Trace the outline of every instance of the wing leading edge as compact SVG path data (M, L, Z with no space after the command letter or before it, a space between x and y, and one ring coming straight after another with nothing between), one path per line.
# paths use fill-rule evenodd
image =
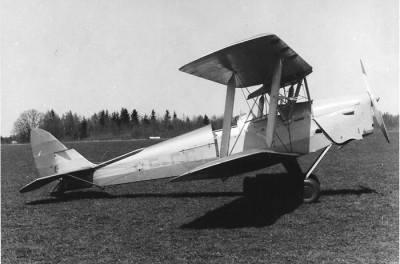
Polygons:
M284 161L297 158L300 155L292 153L283 153L275 152L270 150L252 149L253 150L248 150L228 156L218 159L197 167L171 180L172 182L196 180L224 178L230 177L235 175L260 169L280 163Z

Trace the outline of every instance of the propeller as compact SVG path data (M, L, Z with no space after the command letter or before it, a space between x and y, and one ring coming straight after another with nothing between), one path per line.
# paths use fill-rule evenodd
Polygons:
M381 112L378 108L377 100L378 102L379 98L375 97L371 91L369 85L367 78L367 75L365 69L361 60L360 61L362 70L364 77L364 81L366 86L367 92L371 100L373 110L375 118L387 142L390 143L385 125Z

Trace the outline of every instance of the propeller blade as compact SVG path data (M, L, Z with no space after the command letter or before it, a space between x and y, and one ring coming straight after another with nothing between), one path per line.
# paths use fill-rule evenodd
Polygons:
M370 89L369 84L367 79L367 75L365 69L361 60L360 61L362 70L367 92L371 100L373 110L375 118L387 142L390 143L386 128L381 112L378 107L377 101L377 97L375 97Z

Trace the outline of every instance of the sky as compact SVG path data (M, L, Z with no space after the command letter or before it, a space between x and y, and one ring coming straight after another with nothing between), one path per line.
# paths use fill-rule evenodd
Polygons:
M176 111L178 117L186 116L223 114L226 87L179 71L180 67L194 60L239 41L264 33L272 33L278 36L313 67L313 73L307 78L311 96L313 100L366 92L359 62L362 58L370 85L375 95L380 97L379 105L382 112L399 113L399 5L397 0L304 0L300 1L282 0L222 0L218 1L176 0L84 0L2 0L1 5L1 136L9 136L14 123L22 112L32 108L42 112L52 109L61 116L69 110L81 116L89 117L100 110L119 111L124 107L131 111L136 108L140 115L149 114L153 109L162 116L167 108L171 112ZM248 107L240 92L236 92L234 113L246 112Z

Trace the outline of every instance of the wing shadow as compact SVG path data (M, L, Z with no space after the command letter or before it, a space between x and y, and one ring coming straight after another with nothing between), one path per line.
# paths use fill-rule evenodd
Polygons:
M242 192L193 192L171 193L144 193L130 194L116 195L105 192L97 191L78 191L66 193L59 197L49 198L46 199L33 201L26 203L28 205L51 204L70 201L76 200L95 199L104 199L127 198L131 199L140 198L202 198L225 197L231 197L242 196Z
M210 229L221 228L228 229L250 227L262 227L272 225L283 215L291 212L297 208L300 204L293 203L289 205L285 205L281 202L278 203L261 201L253 198L242 197L237 199L230 203L225 205L202 216L189 223L185 224L180 227L182 229Z
M239 198L196 219L189 223L182 225L180 229L206 229L223 228L228 229L250 227L262 227L272 225L282 216L293 211L302 204L303 196L303 185L301 177L296 181L287 174L275 174L257 179L257 185L255 191L249 196Z
M275 178L270 176L263 182L258 182L260 188L264 189L265 193L261 194L257 194L251 197L242 197L235 200L228 204L209 212L187 224L182 225L180 229L208 229L223 228L228 229L250 227L262 227L272 225L282 216L293 211L302 204L303 188L300 181L300 186L293 183L289 178L282 174ZM359 186L359 189L324 190L320 194L324 196L339 195L360 195L364 194L379 193L374 190L367 187Z

